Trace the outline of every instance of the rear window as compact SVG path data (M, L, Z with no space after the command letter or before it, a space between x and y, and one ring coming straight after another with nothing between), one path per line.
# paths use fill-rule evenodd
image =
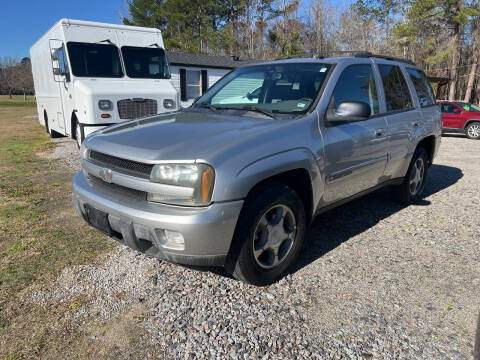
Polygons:
M412 81L416 91L420 105L423 107L429 106L435 104L435 98L433 90L430 84L427 79L426 75L421 71L414 69L408 68L407 71Z
M123 77L123 73L120 60L119 51L115 45L107 44L79 43L77 42L69 42L67 45L69 56L73 74L78 77L103 77L112 78Z
M379 65L380 72L385 93L387 111L407 110L413 108L413 102L405 79L399 67L392 65Z

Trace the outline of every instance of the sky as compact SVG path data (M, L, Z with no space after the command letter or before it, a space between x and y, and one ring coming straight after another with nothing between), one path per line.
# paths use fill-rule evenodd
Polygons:
M113 23L121 23L121 15L125 8L125 0L0 0L1 5L0 18L0 57L8 56L20 59L29 55L29 48L55 23L62 18L66 18Z
M121 23L122 14L126 14L126 0L0 0L1 7L0 18L0 57L8 56L20 60L24 57L29 56L29 48L55 23L62 18L66 18L113 23ZM352 0L330 0L336 5L347 2ZM305 9L312 0L303 0Z

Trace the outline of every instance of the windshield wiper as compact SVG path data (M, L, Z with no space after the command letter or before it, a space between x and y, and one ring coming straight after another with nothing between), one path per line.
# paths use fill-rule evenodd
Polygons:
M245 105L247 106L235 107L222 107L222 109L242 110L257 112L268 116L274 119L278 119L278 118L273 112L250 105Z
M215 112L217 112L219 108L210 104L206 102L201 102L203 103L195 104L197 105L204 108L207 108Z

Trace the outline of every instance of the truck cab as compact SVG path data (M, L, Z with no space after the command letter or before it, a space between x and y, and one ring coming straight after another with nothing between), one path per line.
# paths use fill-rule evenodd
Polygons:
M31 49L32 68L35 86L39 119L51 135L65 135L77 140L79 146L88 135L106 126L125 121L179 109L178 93L170 81L170 73L161 33L158 29L154 29L62 19L51 28Z

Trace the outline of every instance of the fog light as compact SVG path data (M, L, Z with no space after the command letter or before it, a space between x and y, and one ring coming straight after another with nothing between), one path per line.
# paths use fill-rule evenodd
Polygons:
M166 109L171 109L175 107L175 101L172 99L164 99L163 104Z
M184 238L182 234L180 232L163 229L164 230L160 230L163 236L162 246L167 248L171 248L179 250L183 250L184 248Z

